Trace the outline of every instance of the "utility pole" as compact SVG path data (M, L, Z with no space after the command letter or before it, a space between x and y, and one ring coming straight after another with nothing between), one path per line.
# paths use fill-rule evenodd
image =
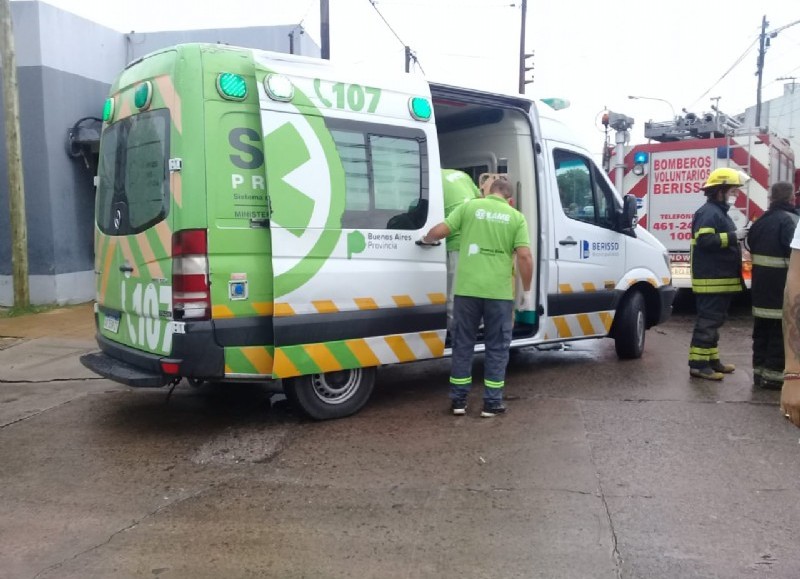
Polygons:
M521 22L520 37L519 60L519 93L524 95L525 91L526 79L525 80L526 66L525 62L526 58L525 48L526 28L527 0L522 0L521 5Z
M762 18L761 32L759 38L759 51L757 61L757 69L756 73L757 79L757 98L755 118L755 128L760 126L762 103L762 83L763 71L767 38L766 30L768 23L765 14Z
M757 89L757 101L755 122L755 126L759 127L760 123L762 104L762 80L764 63L766 50L770 45L770 39L776 37L778 33L790 27L800 24L800 19L772 30L768 34L766 29L769 24L766 19L766 14L762 19L762 24L761 33L759 39L759 53L757 63L757 69L756 74L758 78Z
M412 53L410 47L406 45L405 48L405 72L408 73L410 72L410 65L412 57Z
M288 34L289 40L289 54L294 54L294 30L293 30Z
M329 0L320 0L320 13L321 35L321 58L323 59L330 60L330 33L329 6Z
M27 230L19 121L19 106L16 63L10 0L0 0L0 49L2 60L6 147L8 159L8 171L10 219L12 239L12 269L14 300L14 306L18 308L28 307L30 299L28 271Z

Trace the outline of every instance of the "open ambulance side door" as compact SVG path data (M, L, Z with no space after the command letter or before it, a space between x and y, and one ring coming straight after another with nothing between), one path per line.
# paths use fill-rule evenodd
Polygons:
M410 94L328 78L335 70L325 65L313 70L317 78L292 73L290 62L257 62L257 78L280 72L295 88L291 101L274 99L259 81L267 190L270 201L270 226L274 280L274 378L287 378L284 390L314 418L330 418L354 413L367 401L376 366L443 356L446 328L446 272L444 244L431 250L415 245L421 234L444 218L434 123L416 120L407 112ZM361 94L374 99L360 112L337 109L336 91L344 85L347 94ZM362 101L347 102L352 110ZM279 72L269 67L284 66Z

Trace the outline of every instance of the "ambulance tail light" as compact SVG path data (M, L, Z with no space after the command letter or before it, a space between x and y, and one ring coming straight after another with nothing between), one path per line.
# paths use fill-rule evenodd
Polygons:
M205 320L210 318L211 306L208 259L207 254L207 231L203 229L178 231L172 237L173 275L172 297L173 303L173 320Z
M160 365L163 373L169 375L180 375L180 364L176 362L165 361L161 361Z

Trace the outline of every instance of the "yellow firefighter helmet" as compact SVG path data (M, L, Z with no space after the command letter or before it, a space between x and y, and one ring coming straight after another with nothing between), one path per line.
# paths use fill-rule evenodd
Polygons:
M718 168L711 172L708 177L706 182L702 188L705 190L711 187L722 185L726 185L736 187L744 185L750 178L744 173L731 168Z

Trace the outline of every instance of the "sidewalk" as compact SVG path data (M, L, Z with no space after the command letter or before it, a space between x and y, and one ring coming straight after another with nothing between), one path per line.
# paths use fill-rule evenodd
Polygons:
M83 304L63 307L40 313L8 318L0 318L0 338L17 338L22 339L51 338L74 339L84 341L94 340L95 330L93 302Z

